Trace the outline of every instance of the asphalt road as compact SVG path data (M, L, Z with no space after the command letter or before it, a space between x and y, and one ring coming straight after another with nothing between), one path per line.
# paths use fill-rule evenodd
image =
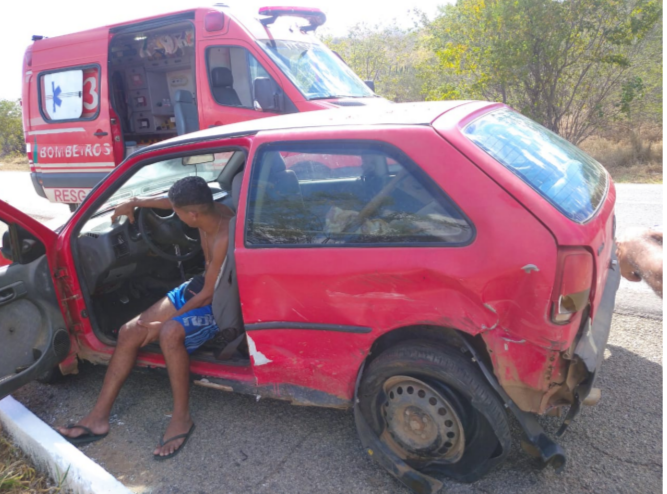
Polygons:
M625 231L634 228L663 227L662 211L663 207L663 185L628 184L616 184L617 194L616 213L617 221L617 236L622 236ZM616 302L616 312L631 315L635 315L662 319L662 300L653 293L646 283L635 283L622 279Z
M178 458L165 462L154 462L150 453L169 420L171 398L167 375L153 371L137 370L132 373L113 410L111 434L105 439L82 449L136 493L409 493L399 484L367 458L357 438L352 413L333 410L291 406L283 402L246 397L198 387L192 389L191 405L197 430ZM662 302L643 284L622 283L609 343L597 385L602 389L602 400L596 407L586 408L559 442L568 452L568 466L563 474L537 469L535 462L520 450L518 426L513 424L515 442L507 463L472 486L449 482L442 492L465 493L662 492ZM60 425L81 417L93 403L104 376L105 367L84 365L77 376L70 376L51 386L32 382L13 395L49 424ZM662 186L620 184L618 188L618 233L632 226L662 225ZM548 432L554 433L560 421L556 418L540 419ZM0 198L4 198L3 186L6 172L0 174Z

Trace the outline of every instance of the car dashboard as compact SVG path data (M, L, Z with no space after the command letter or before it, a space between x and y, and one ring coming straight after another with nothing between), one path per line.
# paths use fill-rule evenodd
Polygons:
M110 221L114 210L109 210L98 214L90 218L82 228L77 242L79 257L84 276L89 293L94 293L115 285L124 280L142 275L168 264L172 267L176 268L176 263L164 260L153 253L143 238L136 221L132 224L127 217L122 216L114 222ZM227 203L228 192L218 190L214 192L214 200L218 202Z

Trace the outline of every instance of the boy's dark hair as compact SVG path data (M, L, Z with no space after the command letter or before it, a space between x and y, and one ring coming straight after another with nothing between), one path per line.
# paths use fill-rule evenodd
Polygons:
M201 177L197 176L188 176L177 181L171 186L168 193L168 197L174 207L181 208L188 206L206 206L211 207L213 204L213 197L212 192L205 180Z

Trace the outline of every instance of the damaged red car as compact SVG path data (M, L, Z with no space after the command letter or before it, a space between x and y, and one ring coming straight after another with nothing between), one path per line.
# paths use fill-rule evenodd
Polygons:
M110 220L114 207L131 197L162 194L177 180L190 174L205 177L216 199L237 211L230 225L230 247L213 303L224 304L220 335L191 355L191 374L196 385L313 405L353 410L360 438L369 456L416 492L437 492L445 477L468 482L480 478L508 455L511 439L507 413L516 416L532 452L560 470L567 460L564 450L542 430L535 416L562 409L565 413L560 435L584 405L596 402L600 392L593 387L607 341L620 274L614 252L614 185L605 169L574 146L505 105L485 102L450 101L345 109L280 116L205 130L159 143L135 153L105 177L57 234L0 200L0 218L7 226L1 254L13 262L0 270L0 397L56 368L63 374L77 373L77 362L108 363L120 325L146 309L173 287L202 270L202 253L193 233L169 211L140 209L136 222ZM143 347L136 365L163 368L165 363L158 344Z

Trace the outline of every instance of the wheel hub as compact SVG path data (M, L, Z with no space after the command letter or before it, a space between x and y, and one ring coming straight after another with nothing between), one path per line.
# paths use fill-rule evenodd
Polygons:
M387 400L382 407L388 435L405 453L405 458L435 458L456 461L462 456L465 444L464 430L457 413L451 402L440 393L423 381L407 376L393 376L386 381L383 386Z

